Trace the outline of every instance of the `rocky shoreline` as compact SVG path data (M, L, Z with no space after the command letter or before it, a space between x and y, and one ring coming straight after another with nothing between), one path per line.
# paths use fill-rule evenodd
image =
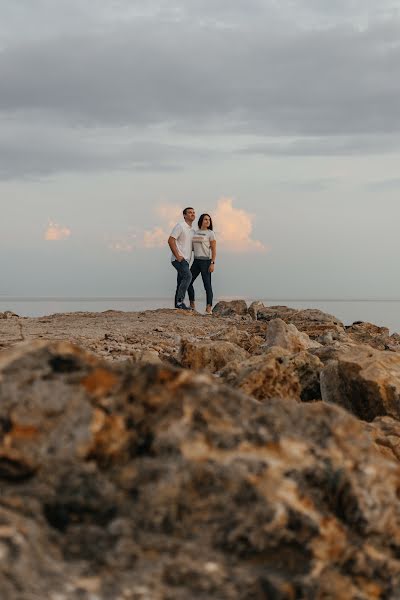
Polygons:
M300 310L234 301L217 303L212 317L167 309L139 312L68 313L36 318L21 318L10 312L0 314L0 557L0 597L9 600L48 600L325 599L400 599L400 336L369 323L358 322L346 327L333 316L314 309Z

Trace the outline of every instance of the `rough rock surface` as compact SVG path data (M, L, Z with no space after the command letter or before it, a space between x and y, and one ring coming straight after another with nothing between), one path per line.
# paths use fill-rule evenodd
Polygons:
M183 339L181 345L181 353L180 362L183 367L198 370L206 370L214 373L220 370L229 362L234 360L240 362L245 360L249 355L247 351L232 342L226 341L191 341L187 339Z
M397 597L400 586L400 467L379 453L362 423L339 407L323 403L305 404L275 399L264 405L219 384L214 378L163 365L138 364L115 367L65 343L48 344L36 342L2 354L0 368L0 477L2 481L0 516L0 597L9 600L62 599L75 600L183 600L192 599L245 600L278 598L362 600Z
M247 303L243 300L235 300L231 301L221 301L216 304L213 309L213 315L225 317L227 316L238 315L242 316L247 315L248 311L247 307Z
M231 361L219 373L223 380L231 386L261 401L273 398L284 398L299 401L306 401L317 400L321 398L320 385L320 373L323 367L322 362L316 357L306 352L301 352L294 354L287 350L275 346L263 354L254 356L244 361Z
M329 332L335 336L341 333L346 333L342 322L332 315L316 309L309 309L299 310L284 306L258 307L257 308L257 319L268 322L278 318L289 324L295 325L297 329L306 333L313 339L317 338Z
M372 421L375 417L385 415L400 419L400 357L397 353L375 350L371 347L361 345L336 356L336 360L329 361L321 373L321 392L323 400L341 405L365 421Z
M278 346L294 353L312 348L316 348L321 347L319 343L311 340L307 334L299 331L295 325L291 324L286 324L282 319L278 318L270 321L266 336L266 341L263 345L263 347L270 348L274 346Z
M385 327L379 327L371 323L365 322L356 322L346 328L346 332L350 340L355 342L358 344L367 344L379 350L387 350L400 351L400 340L398 334L389 335L389 329Z

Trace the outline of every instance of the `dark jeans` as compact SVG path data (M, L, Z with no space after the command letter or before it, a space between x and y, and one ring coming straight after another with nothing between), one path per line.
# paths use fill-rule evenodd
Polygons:
M189 264L185 259L180 262L176 260L171 263L177 271L177 286L175 296L175 306L183 302L190 283L192 278L191 272L189 266Z
M211 260L194 259L191 269L192 279L188 289L188 293L190 302L193 302L195 299L195 294L193 286L194 281L195 281L200 273L201 275L206 293L207 305L212 305L213 299L213 294L211 282L211 274L209 271Z

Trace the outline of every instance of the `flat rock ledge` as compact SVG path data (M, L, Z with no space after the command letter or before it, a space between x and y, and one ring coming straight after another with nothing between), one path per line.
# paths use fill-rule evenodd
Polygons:
M211 317L166 310L137 313L73 313L33 319L3 318L0 329L0 558L0 597L9 600L168 600L339 599L343 600L398 599L400 587L400 399L400 358L396 336L371 324L355 324L348 329L328 314L274 307L253 306L257 319L247 312Z

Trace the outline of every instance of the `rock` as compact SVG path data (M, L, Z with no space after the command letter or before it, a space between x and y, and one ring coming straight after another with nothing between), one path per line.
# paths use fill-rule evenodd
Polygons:
M319 377L323 365L319 359L305 352L294 354L279 347L273 347L267 352L261 355L254 356L244 361L233 361L220 371L221 378L232 387L240 390L258 400L263 401L273 398L282 398L302 401L321 399Z
M182 367L189 368L195 370L206 370L213 373L218 371L224 367L228 362L235 360L240 362L248 358L249 354L244 350L232 342L226 341L202 341L198 340L190 341L184 338L181 343L180 360Z
M265 308L265 305L260 301L253 301L248 308L248 313L251 317L252 319L257 320L258 311L261 309Z
M213 309L213 314L217 316L224 317L236 315L244 316L247 315L247 303L243 300L235 300L231 301L221 301L216 304Z
M235 600L252 600L256 598L335 598L357 600L398 597L400 582L400 542L399 465L381 455L363 424L338 406L321 402L309 404L273 399L264 405L217 382L214 378L163 365L138 364L115 368L70 345L57 343L20 346L13 354L2 353L0 360L0 458L1 499L0 516L0 597L9 600L30 600L36 598L79 600L137 599L176 600L211 598Z
M322 399L342 406L365 421L372 421L375 417L387 415L400 420L400 357L397 353L375 350L371 347L361 345L337 354L336 359L329 361L321 373L321 389Z
M162 362L161 358L160 360L159 353L155 350L149 349L145 349L140 352L138 357L137 360L145 363L154 364L158 364Z
M387 350L395 346L400 346L396 338L389 335L389 329L386 327L379 327L371 323L361 322L363 321L354 323L348 327L346 327L346 332L350 340L351 340L358 344L367 344L378 350Z
M371 423L365 423L365 427L371 436L378 451L382 453L382 455L396 461L400 461L400 422L397 420L387 416L375 418Z
M278 318L270 321L267 331L266 338L266 343L261 347L266 348L270 348L274 346L278 346L287 350L293 353L312 348L316 348L320 347L320 344L311 340L308 335L300 331L292 324L287 324L281 319Z
M344 327L342 322L332 315L316 309L310 309L298 310L284 306L271 306L257 309L257 319L263 321L269 322L277 318L282 319L285 323L295 325L297 329L306 333L312 338L315 339L328 332L339 333L345 333Z
M0 312L0 319L6 319L19 318L19 315L11 311L7 310L8 311Z

